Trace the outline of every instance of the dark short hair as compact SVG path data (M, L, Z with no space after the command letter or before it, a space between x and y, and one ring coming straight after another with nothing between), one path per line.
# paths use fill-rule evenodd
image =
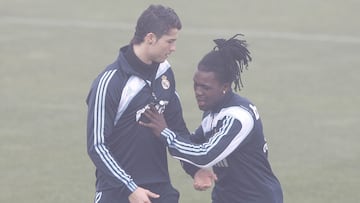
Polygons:
M159 38L168 33L171 29L175 28L179 30L183 27L182 26L180 19L173 9L171 8L160 5L150 5L141 15L138 19L133 39L131 41L132 44L138 44L143 42L145 36L149 33L154 33L158 39Z

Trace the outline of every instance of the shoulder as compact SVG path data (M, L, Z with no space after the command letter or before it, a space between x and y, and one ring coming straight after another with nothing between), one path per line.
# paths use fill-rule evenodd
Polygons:
M225 117L232 117L241 122L253 122L258 119L258 114L255 105L248 99L234 93L233 97L230 100L220 111L218 115L219 119L221 119Z
M114 64L111 64L101 73L98 75L98 81L99 85L104 86L108 86L110 87L115 86L119 86L119 83L121 83L121 81L124 81L126 77L126 74L121 69L114 67Z
M258 120L259 118L259 114L256 105L247 98L245 97L239 96L241 95L234 94L234 96L231 101L228 105L229 105L229 107L233 106L237 106L245 110L249 113L250 113L252 117L254 117L255 120Z
M165 74L166 75L173 78L173 74L174 75L172 68L171 70L171 66L170 64L167 60L159 64L159 67L156 74L156 78L158 78Z
M113 95L115 93L121 91L125 84L128 76L126 74L123 70L119 68L116 62L113 63L108 65L102 72L98 74L95 80L93 81L92 88L97 94L105 94L103 93L109 94L109 93Z
M165 90L168 90L175 91L175 85L176 87L175 81L175 77L173 71L169 62L168 61L164 61L164 62L160 64L156 74L156 80L159 81L160 86Z
M220 120L221 119L225 117L232 117L241 122L247 122L251 121L251 123L254 119L251 113L248 108L243 108L245 107L238 105L234 105L236 106L230 106L222 109L217 116Z

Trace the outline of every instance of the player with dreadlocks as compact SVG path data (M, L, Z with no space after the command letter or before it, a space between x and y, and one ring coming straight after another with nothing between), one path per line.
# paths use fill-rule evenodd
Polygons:
M187 138L168 128L162 115L156 112L153 108L144 112L150 121L141 125L151 128L156 135L167 145L172 156L190 164L183 165L188 174L194 177L194 181L201 180L196 174L211 166L216 176L206 176L204 182L217 178L212 194L212 203L283 203L283 197L280 183L272 171L268 158L268 148L263 132L263 127L259 114L255 105L247 99L233 92L231 87L234 83L234 91L240 90L243 86L240 76L251 60L246 41L236 38L241 35L236 35L228 40L222 39L215 39L216 47L202 58L193 77L195 94L199 108L204 111L203 118L200 126ZM201 190L203 186L199 185L196 189Z

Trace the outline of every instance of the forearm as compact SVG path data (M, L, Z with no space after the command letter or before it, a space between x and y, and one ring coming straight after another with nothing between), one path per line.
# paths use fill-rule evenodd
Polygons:
M189 163L188 162L180 161L183 169L184 169L185 172L193 178L194 178L195 173L199 170L200 170L200 168Z
M188 162L199 167L203 168L210 167L214 165L226 157L239 146L242 141L246 138L250 131L246 128L242 128L241 123L232 117L229 117L223 120L223 125L210 139L205 142L201 144L196 144L192 142L187 137L179 136L174 132L167 128L164 129L161 133L161 138L167 145L170 153L173 157L183 161Z
M188 139L182 136L177 136L175 132L172 131L165 127L161 134L161 138L163 142L167 144L170 154L175 158L184 161L201 168L210 167L215 164L216 158L219 155L216 150L211 150L209 143L199 144L194 144Z
M133 180L131 176L124 171L121 167L114 159L109 150L103 145L94 145L88 147L88 152L89 156L97 169L97 170L101 171L101 173L105 174L107 178L107 182L115 187L125 187L129 190L128 191L129 194L135 191L138 186L136 184Z

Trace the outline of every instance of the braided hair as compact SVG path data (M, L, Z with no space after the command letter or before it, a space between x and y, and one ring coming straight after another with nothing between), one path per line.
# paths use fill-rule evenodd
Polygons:
M247 44L245 40L236 39L239 36L244 36L241 34L237 34L231 38L227 40L223 39L217 39L213 40L216 45L211 51L202 58L198 65L198 69L204 71L209 71L214 72L217 76L220 82L224 83L229 82L230 84L234 82L234 91L240 90L243 86L241 79L241 74L245 68L247 70L248 64L252 59L249 51L247 48Z

